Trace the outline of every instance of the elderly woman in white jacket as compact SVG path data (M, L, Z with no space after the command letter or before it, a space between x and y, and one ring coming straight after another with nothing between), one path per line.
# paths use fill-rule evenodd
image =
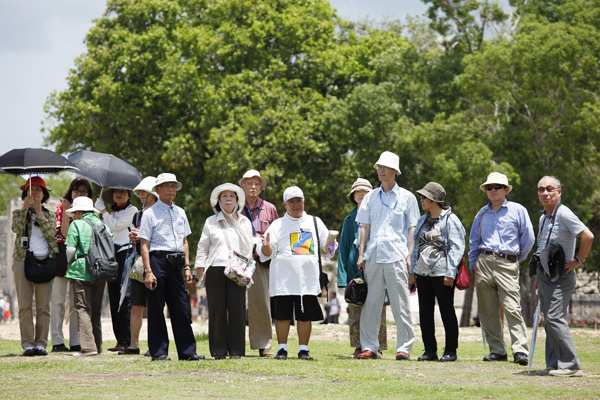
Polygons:
M229 263L230 249L252 259L252 229L250 221L241 213L245 203L245 194L239 186L229 183L225 183L215 188L212 193L210 199L215 214L206 220L198 246L195 264L197 276L203 275L200 281L200 287L206 286L209 315L209 346L211 355L216 359L224 359L228 353L232 360L245 356L245 343L246 287L238 286L235 282L224 275L225 268Z

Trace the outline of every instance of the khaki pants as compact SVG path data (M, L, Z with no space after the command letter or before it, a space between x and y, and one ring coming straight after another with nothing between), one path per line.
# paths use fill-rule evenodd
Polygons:
M492 353L503 355L507 354L507 349L503 337L503 329L500 314L500 304L502 304L510 333L513 354L519 352L528 354L526 327L521 312L519 284L519 263L509 261L504 258L493 255L480 254L477 260L475 268L476 272L475 277L476 291L478 299L478 309L481 325L484 331L486 340Z
M79 337L82 353L97 352L102 353L102 340L101 311L104 289L106 282L104 281L89 282L77 280L72 280L72 290L74 298L75 307L78 313L79 329Z
M57 345L64 344L63 323L65 315L66 307L67 288L69 284L69 279L62 277L56 277L54 280L50 308L50 314L51 335L52 345ZM74 298L72 290L69 297L69 346L79 346L78 329L78 319L77 312L74 305Z
M257 262L255 271L253 275L253 285L247 290L248 298L249 341L251 349L270 349L272 345L272 323L269 290L269 268L265 267L263 263Z
M47 347L48 337L50 322L50 305L53 281L43 284L36 284L26 279L24 269L24 261L13 260L13 271L19 309L19 318L21 338L21 343L23 348L39 346L45 348ZM36 321L34 326L33 315L34 297L35 295L35 307Z

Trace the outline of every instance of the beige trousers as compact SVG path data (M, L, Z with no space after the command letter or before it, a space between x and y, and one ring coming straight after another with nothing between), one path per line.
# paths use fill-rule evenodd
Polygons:
M478 303L478 309L481 325L491 352L503 355L507 354L507 349L503 337L503 329L500 314L500 304L502 304L510 333L513 354L519 352L528 354L526 327L521 313L519 277L519 263L509 261L504 258L493 255L480 254L477 260L475 270L475 280Z
M70 281L66 278L57 276L54 280L50 308L51 340L53 345L57 345L64 344L63 325L66 310L67 290ZM72 291L69 296L69 346L79 346L78 329L78 316L74 304L74 298Z
M23 348L39 346L45 348L47 347L48 338L50 323L50 305L53 281L43 284L36 284L26 279L24 269L24 261L13 260L13 271L19 309L19 318L21 339L21 343ZM35 296L35 312L36 318L35 325L33 319L34 301Z
M249 339L251 349L270 349L272 345L272 325L270 301L269 288L269 269L261 263L257 261L256 268L252 278L254 283L247 291L248 297L248 309Z

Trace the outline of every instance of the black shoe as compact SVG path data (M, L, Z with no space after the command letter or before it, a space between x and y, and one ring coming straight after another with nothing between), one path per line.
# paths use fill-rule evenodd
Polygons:
M81 351L81 347L80 345L76 345L74 346L70 346L70 351L73 352L79 352Z
M524 366L528 365L528 358L526 354L522 352L518 352L514 354L514 363Z
M205 358L206 357L201 355L195 354L194 355L188 358L182 359L180 360L189 361L195 361L204 360Z
M495 353L490 353L489 355L484 357L483 360L484 361L507 361L507 355L502 355Z
M53 345L52 350L52 352L69 352L70 350L64 344L57 345Z
M125 350L128 347L120 344L115 345L117 346L108 349L107 351L112 352L117 352Z
M313 358L309 355L309 351L307 350L300 350L298 353L298 359L307 360L313 360Z
M157 357L152 357L152 361L169 361L171 360L168 356L163 354L164 355L155 356Z
M144 356L149 357L151 357L151 354L149 350L144 354Z
M438 360L438 356L436 352L428 352L426 351L423 355L417 358L417 361L436 361Z
M280 349L277 353L275 357L273 358L276 359L287 360L288 353L286 350L282 349Z
M140 349L138 348L134 349L126 348L125 349L118 352L118 355L136 355L140 354Z
M222 360L226 359L226 355L224 354L215 354L214 356L215 360Z
M441 357L439 361L442 362L453 362L457 360L457 356L456 352L445 352L443 356Z
M35 348L33 347L29 347L25 348L22 354L24 356L34 356L36 355Z
M38 356L46 356L48 355L48 351L43 347L39 346L36 346L34 350L35 350L35 355Z

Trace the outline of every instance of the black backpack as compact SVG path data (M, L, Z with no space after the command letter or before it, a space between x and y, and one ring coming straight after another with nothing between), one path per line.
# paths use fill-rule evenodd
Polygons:
M91 237L89 251L85 256L86 266L88 271L95 279L113 282L117 280L119 266L116 260L115 255L113 238L107 229L104 223L94 224L85 219L81 219L91 227L93 232ZM78 247L81 253L84 253L79 242Z

